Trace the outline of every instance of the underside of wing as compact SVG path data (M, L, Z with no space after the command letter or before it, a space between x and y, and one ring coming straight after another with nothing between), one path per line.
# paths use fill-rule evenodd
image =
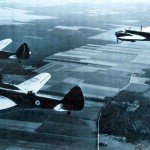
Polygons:
M16 86L25 93L27 93L31 91L31 92L36 93L41 89L44 85L51 77L52 76L48 73L42 73L38 75L22 83Z
M9 99L5 97L1 96L0 97L0 110L2 110L10 108L16 106L16 103Z
M129 36L122 36L118 38L121 40L145 40L146 38L142 36L136 35L133 35Z
M5 40L1 40L0 43L0 51L12 42L12 40L10 39L3 39Z

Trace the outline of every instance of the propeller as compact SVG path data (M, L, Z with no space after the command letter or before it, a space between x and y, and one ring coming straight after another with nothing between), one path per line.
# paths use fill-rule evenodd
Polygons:
M118 43L118 39L119 41L118 36L118 32L115 33L116 39L117 45Z
M141 33L142 31L143 26L141 24Z
M117 45L119 40L118 37L116 37L117 43Z

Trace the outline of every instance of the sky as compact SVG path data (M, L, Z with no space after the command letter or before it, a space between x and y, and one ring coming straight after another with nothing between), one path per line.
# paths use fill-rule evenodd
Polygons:
M40 1L36 0L25 0L27 1L19 0L1 0L0 3L4 3L2 2L9 3L14 3L25 4L29 5L27 4L34 5L43 5L41 6L45 5L44 6L48 5L46 6L60 5L64 5L70 3L135 3L139 2L146 3L150 3L150 1L148 0L131 0L133 1L129 0L44 0Z

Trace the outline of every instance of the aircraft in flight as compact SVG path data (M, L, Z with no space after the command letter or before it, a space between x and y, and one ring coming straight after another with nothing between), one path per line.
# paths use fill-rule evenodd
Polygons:
M12 42L12 40L10 39L3 39L5 40L1 40L0 43L0 59L28 59L30 56L31 51L30 53L29 50L29 49L27 44L25 43L24 43L20 46L16 52L11 52L3 50L3 48L4 48Z
M69 115L71 114L71 111L79 111L83 109L84 107L84 99L82 91L79 86L76 86L71 89L64 97L62 100L62 98L58 96L54 96L43 94L38 93L38 92L51 77L52 76L48 73L42 73L18 85L10 84L1 82L0 85L0 110L5 110L13 107L30 108L34 108L36 107L44 109L53 109L57 111L66 111L68 116Z
M122 31L118 31L115 33L117 40L117 44L118 42L118 40L125 41L129 41L133 42L138 41L150 41L150 27L147 27L142 29L142 25L141 28L141 30L140 31L136 30L132 30L129 28L128 30Z

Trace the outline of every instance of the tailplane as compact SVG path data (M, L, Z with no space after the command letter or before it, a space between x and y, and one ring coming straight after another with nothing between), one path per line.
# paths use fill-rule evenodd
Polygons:
M62 103L58 105L54 108L54 110L59 111L69 111L67 112L74 111L78 111L83 109L84 107L84 98L81 88L78 86L76 86L70 90L65 96L62 100Z
M27 44L25 43L23 43L18 49L16 52L16 57L22 59L28 59L30 56L29 48Z

